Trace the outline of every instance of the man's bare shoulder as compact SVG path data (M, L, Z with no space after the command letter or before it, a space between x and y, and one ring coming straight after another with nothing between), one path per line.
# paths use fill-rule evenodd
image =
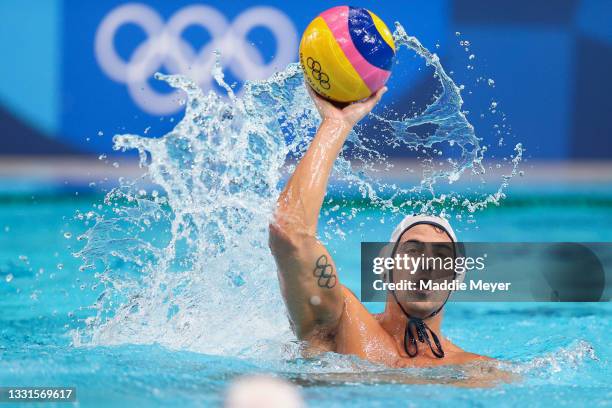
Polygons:
M342 318L341 325L357 326L368 329L370 335L373 335L377 333L382 334L386 334L379 322L377 315L372 314L351 290L344 285L342 288L345 304L344 312Z
M503 383L508 383L520 380L520 376L499 367L500 361L494 358L470 352L465 351L450 342L450 346L445 359L449 365L461 366L464 373L468 375L467 379L455 382L450 382L454 385L466 387L491 387Z
M455 351L448 351L446 354L447 361L452 361L453 364L463 364L475 362L492 362L497 361L490 357L462 350L454 352Z
M351 317L359 317L369 319L376 321L374 315L372 315L354 293L350 289L343 285L342 286L342 292L344 296L345 306L345 311L351 314L356 316Z
M452 363L462 364L481 361L486 362L484 361L492 362L497 361L490 357L466 351L451 342L446 339L445 344L446 359L454 361Z
M335 352L343 354L351 354L370 361L388 365L397 359L397 349L392 338L382 327L374 315L370 313L351 290L343 286L343 291L345 306L335 336Z

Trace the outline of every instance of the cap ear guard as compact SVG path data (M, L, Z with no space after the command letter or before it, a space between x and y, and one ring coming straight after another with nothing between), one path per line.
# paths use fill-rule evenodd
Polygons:
M455 252L455 258L464 257L465 257L466 252L464 243L460 242L454 242ZM461 282L465 281L465 277L466 271L464 270L458 273L455 269L455 280Z

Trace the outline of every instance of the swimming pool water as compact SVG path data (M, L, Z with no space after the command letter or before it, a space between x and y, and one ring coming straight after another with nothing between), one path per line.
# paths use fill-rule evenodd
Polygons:
M83 210L100 201L100 196L36 195L0 197L0 386L25 386L42 385L75 386L81 406L166 406L170 404L189 406L216 406L221 404L224 391L231 380L245 373L271 372L297 384L310 407L324 407L477 405L488 406L609 406L612 399L609 336L611 332L609 303L591 304L512 304L454 303L448 304L444 326L444 334L464 349L512 362L522 377L521 381L485 389L466 389L441 384L421 385L401 384L412 376L435 378L462 375L447 369L400 372L379 367L373 368L347 357L327 356L315 359L290 358L284 359L217 356L164 348L158 345L122 345L110 347L73 347L69 333L77 317L95 302L96 292L89 289L95 279L86 272L78 272L79 262L70 255L79 245L75 239L80 227L71 220L77 209ZM461 225L458 232L460 239L470 241L612 241L612 196L603 191L590 194L515 194L502 205L477 214L477 223ZM375 210L359 214L354 227L346 226L346 240L329 242L343 283L357 291L359 282L359 242L363 240L383 240L394 226L382 222ZM356 227L361 221L366 225L360 229Z

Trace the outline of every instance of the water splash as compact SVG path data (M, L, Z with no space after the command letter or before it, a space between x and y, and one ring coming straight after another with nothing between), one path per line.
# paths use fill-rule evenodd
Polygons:
M539 357L535 357L528 361L514 364L505 363L501 364L503 368L518 374L534 376L542 378L549 377L559 373L571 373L587 363L594 361L599 361L594 348L590 343L585 340L577 340L564 347L563 347Z
M444 70L437 55L425 48L416 37L407 35L402 26L396 23L395 40L398 46L405 46L412 50L425 59L427 65L432 66L435 71L434 76L440 81L441 91L439 95L422 113L410 118L405 117L400 120L384 120L392 129L391 134L398 143L402 143L415 150L430 149L435 146L445 142L460 149L460 153L457 160L450 158L447 161L451 168L446 170L431 171L428 177L424 177L421 186L434 193L434 184L441 178L445 178L451 183L458 180L464 171L471 169L478 174L485 173L481 163L484 152L480 145L480 140L476 137L474 129L467 119L465 114L462 110L463 102L459 88ZM423 125L433 126L433 131L423 137L414 130Z
M139 151L141 165L147 167L147 177L166 194L149 197L127 184L109 193L105 199L109 213L84 235L87 243L77 255L87 264L101 264L100 280L105 287L95 307L99 312L84 331L75 334L75 343L110 344L129 342L144 343L156 342L168 346L218 354L238 353L264 345L267 340L285 341L290 338L284 307L277 290L275 267L267 249L267 227L278 191L282 165L289 149L284 140L281 116L302 128L315 126L315 118L303 92L298 67L293 66L266 82L246 84L245 96L237 98L228 86L229 101L212 92L205 95L191 80L177 76L157 76L187 94L185 116L170 133L158 139L127 135L115 136L115 149L135 149ZM218 70L214 78L223 86L227 86Z
M235 95L217 64L213 77L227 93L226 99L213 92L205 93L193 82L182 76L155 76L185 93L185 115L172 131L160 138L125 135L114 136L115 150L136 149L146 173L144 180L124 181L106 196L104 206L99 206L95 225L79 238L85 244L76 256L82 259L85 270L94 270L98 282L95 288L100 294L82 328L73 331L74 345L103 345L127 343L158 343L168 347L217 354L273 356L284 352L293 339L278 288L275 265L267 247L267 226L273 212L286 159L303 155L320 120L304 87L302 72L296 63L265 81L246 82L242 96ZM505 178L497 194L470 200L457 193L437 194L436 185L443 179L453 184L470 168L474 174L483 174L482 159L485 152L461 108L463 103L459 89L444 70L437 56L429 51L397 25L394 35L397 45L416 52L433 70L442 87L434 102L420 114L399 120L374 115L372 122L381 132L379 143L393 143L397 146L441 154L438 145L445 144L460 149L440 164L432 160L424 160L422 180L418 186L400 187L386 183L376 167L387 162L386 157L359 137L359 129L351 135L342 155L335 164L334 175L346 188L337 194L340 200L350 198L355 191L384 214L399 214L404 211L439 212L444 216L449 205L460 211L473 211L498 202L511 175ZM342 237L341 223L358 215L359 209L354 207L349 213L336 215L334 226L322 232L325 237ZM140 187L143 181L155 184L155 191L149 193ZM416 129L425 125L433 129L424 137Z

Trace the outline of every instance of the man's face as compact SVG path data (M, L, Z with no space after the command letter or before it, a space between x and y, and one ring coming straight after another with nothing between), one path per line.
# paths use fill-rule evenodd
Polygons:
M405 280L413 282L417 290L404 291L396 290L395 292L397 299L409 315L416 317L424 318L440 308L448 296L448 291L421 290L421 282L430 281L440 283L444 281L451 281L454 277L454 271L448 267L448 262L444 268L444 261L454 257L454 244L446 232L439 228L428 224L420 224L408 229L400 238L394 258L399 256L404 266L407 259L409 270L395 268L393 272L393 282L399 282ZM394 301L391 297L390 301Z

